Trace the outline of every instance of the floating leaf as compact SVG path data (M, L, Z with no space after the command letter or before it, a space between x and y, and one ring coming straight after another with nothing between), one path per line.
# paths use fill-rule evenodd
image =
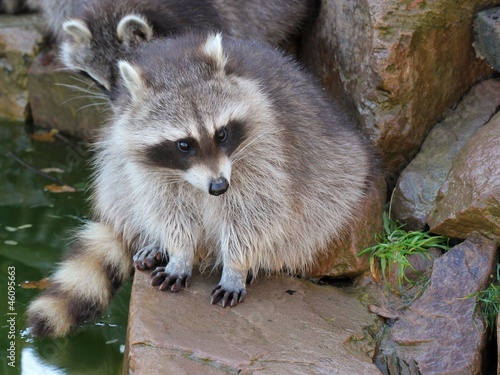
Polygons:
M3 242L5 243L3 244L10 245L14 246L18 244L16 241L11 240L7 240Z
M76 189L74 187L66 185L62 185L50 184L52 185L48 185L44 186L44 190L45 190L52 193L72 193L76 192Z
M31 228L32 226L32 224L27 224L23 225L19 226L18 225L17 230L21 230Z
M31 137L33 140L45 142L55 142L56 139L55 139L54 135L58 133L58 131L57 129L53 129L48 132L40 132L32 134Z
M50 168L45 168L41 169L42 172L47 173L64 173L64 170L60 168L52 167L48 167Z
M26 281L21 284L21 288L26 289L38 289L42 290L47 289L50 285L50 281L47 277L38 281Z

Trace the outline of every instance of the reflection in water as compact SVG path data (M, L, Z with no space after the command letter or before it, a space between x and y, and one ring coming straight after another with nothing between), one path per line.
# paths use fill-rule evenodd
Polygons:
M62 370L58 369L57 367L48 365L40 361L35 351L32 348L28 347L22 350L21 362L21 366L24 374L31 373L29 374L50 375L62 375L66 373Z
M88 180L88 155L80 148L76 149L62 142L52 143L33 141L25 132L22 124L0 123L0 319L0 353L6 353L12 343L9 337L8 313L9 309L7 284L9 267L15 267L15 302L14 307L15 319L15 367L11 367L5 355L0 356L0 374L21 374L25 375L54 374L100 374L107 375L120 374L125 340L130 288L129 283L117 293L108 311L93 324L88 325L69 337L55 340L44 340L34 339L27 334L24 314L27 304L40 292L35 289L22 289L21 284L25 281L37 281L49 275L62 256L70 241L70 231L78 227L88 214L87 193L67 193L55 194L44 191L43 187L51 182L18 165L13 159L4 156L7 152L14 151L19 157L38 168L53 168L56 177L68 184L83 186Z

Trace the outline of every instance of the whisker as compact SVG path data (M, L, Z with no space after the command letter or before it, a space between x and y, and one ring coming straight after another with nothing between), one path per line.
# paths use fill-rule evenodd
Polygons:
M85 88L78 86L62 83L55 83L55 85L72 89L76 91L90 94L96 96L104 96L102 92L95 90L91 90L92 87L86 88Z
M77 112L86 108L93 107L97 107L102 106L107 104L109 103L103 102L99 102L97 103L93 103L85 105L81 107L80 107L76 110Z
M85 95L80 95L82 96L77 96L69 98L60 104L60 106L62 106L72 101L80 99L108 99L106 98L101 98L93 96ZM107 104L107 102L96 102L98 103ZM94 104L93 102L92 104Z

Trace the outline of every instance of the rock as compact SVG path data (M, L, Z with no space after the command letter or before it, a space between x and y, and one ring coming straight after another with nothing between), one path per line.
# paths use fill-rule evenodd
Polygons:
M485 59L495 70L500 71L500 54L497 52L500 51L500 7L489 9L480 12L475 16L473 24L474 40L475 38L474 46L477 54Z
M218 275L204 276L195 273L191 287L176 294L161 291L149 285L148 272L136 272L132 292L129 319L124 373L143 374L327 374L380 374L369 357L373 354L373 342L369 345L359 345L366 340L362 328L374 325L377 319L357 299L359 293L355 290L316 285L308 281L284 277L261 278L247 289L249 293L244 303L234 308L225 308L209 305L209 292L218 283Z
M476 132L456 158L446 181L440 189L434 206L427 219L432 232L455 238L466 238L473 232L478 232L500 244L500 111L485 125Z
M28 94L27 90L28 82L28 69L37 54L43 38L36 28L39 18L32 16L0 16L0 116L7 119L24 121L29 116L28 109Z
M46 51L37 56L29 71L29 99L34 123L39 126L49 128L54 128L84 140L93 140L97 131L104 123L109 114L109 101L105 96L100 88L90 79L66 69L58 60L54 51Z
M362 125L380 151L388 171L396 176L417 151L432 125L480 78L490 75L492 71L486 63L476 58L472 45L471 25L474 14L478 8L491 4L491 0L466 0L457 5L455 0L404 1L382 0L323 0L321 12L316 23L302 45L300 56L320 77L331 94L338 98L347 96L347 101L359 112Z
M382 215L386 198L386 183L382 176L380 176L370 183L365 199L361 202L359 211L354 222L339 242L331 246L327 254L320 257L317 262L317 266L306 274L312 277L330 276L333 277L349 277L358 275L369 269L369 256L357 257L357 254L366 248L375 244L375 234L383 232Z
M420 299L416 301L394 325L390 331L393 347L383 351L385 358L383 372L393 374L406 373L427 375L434 374L481 374L482 356L489 334L484 330L485 325L475 307L476 297L464 298L475 292L485 289L496 271L496 243L479 235L475 235L453 248L441 257L435 260L430 285Z
M447 115L443 121L434 126L424 142L419 153L405 169L400 176L393 196L392 211L396 218L407 225L404 229L415 230L421 230L425 228L427 215L432 208L439 190L445 181L450 171L454 158L479 128L488 122L495 113L500 104L500 80L487 80L473 87L453 112Z

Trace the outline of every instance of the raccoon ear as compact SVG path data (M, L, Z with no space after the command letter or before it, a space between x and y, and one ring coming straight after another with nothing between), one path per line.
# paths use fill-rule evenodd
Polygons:
M226 57L224 55L222 45L222 34L220 33L215 34L210 34L207 39L205 43L202 47L202 52L209 57L215 62L217 68L222 72L227 61Z
M145 86L139 69L133 66L129 63L125 61L119 61L118 64L120 74L125 84L125 85L132 97L133 101L137 101L141 99L145 91Z
M130 14L121 19L117 27L117 35L120 40L126 42L135 42L150 41L153 36L153 29L142 15Z
M92 34L87 26L84 21L77 19L71 19L64 22L63 25L63 30L77 43L89 43L92 39Z

